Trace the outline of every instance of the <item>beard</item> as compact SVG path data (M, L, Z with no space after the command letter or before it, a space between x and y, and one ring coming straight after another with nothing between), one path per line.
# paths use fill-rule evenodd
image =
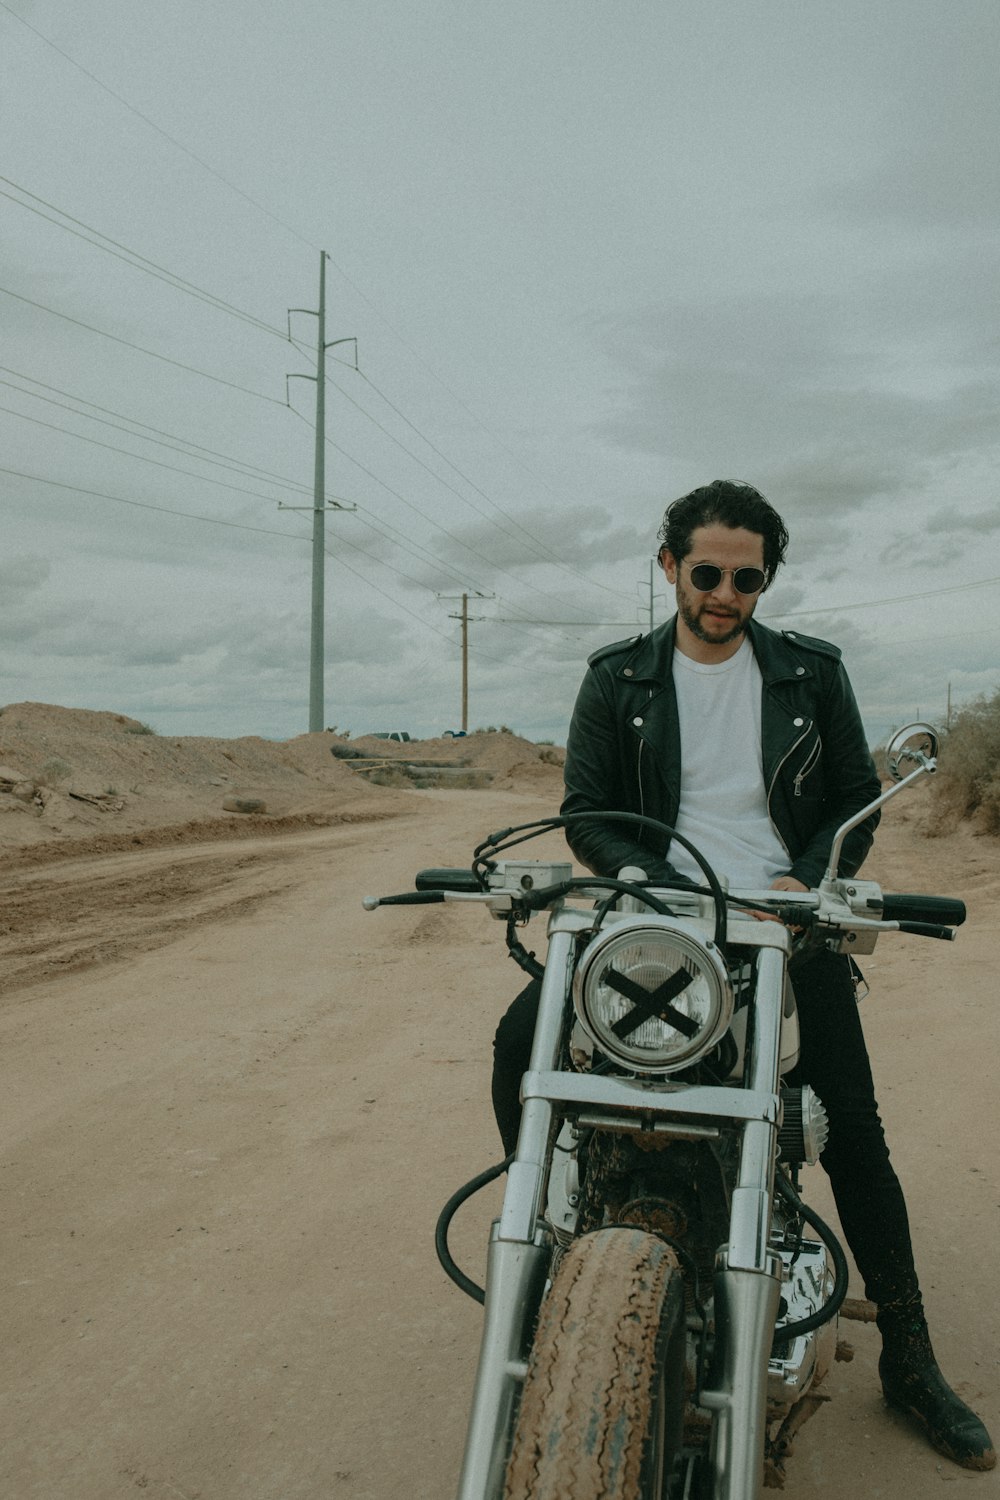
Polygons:
M677 598L679 612L686 626L697 639L712 645L724 645L730 643L745 634L752 610L745 615L741 613L733 613L731 627L718 629L708 627L702 623L702 615L708 607L703 604L696 605L678 589Z

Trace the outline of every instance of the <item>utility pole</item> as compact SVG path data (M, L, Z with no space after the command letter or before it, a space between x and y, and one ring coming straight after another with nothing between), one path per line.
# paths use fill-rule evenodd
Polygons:
M289 309L289 339L291 339L290 318L293 312L318 317L316 376L288 375L285 380L293 378L314 379L316 386L316 402L312 553L309 694L309 732L321 731L324 727L325 607L325 514L327 509L345 510L357 508L325 501L325 354L327 349L343 343L355 343L355 368L358 342L353 338L343 338L327 342L325 338L326 318L326 252L320 251L319 311L299 308ZM281 505L280 509L307 509Z
M461 605L461 614L449 614L449 618L460 620L462 625L462 705L461 728L464 733L468 732L468 625L486 617L470 617L468 611L469 592L465 591L460 597ZM483 599L495 597L474 590L472 597ZM438 595L439 599L448 601L457 600L459 596L450 596Z

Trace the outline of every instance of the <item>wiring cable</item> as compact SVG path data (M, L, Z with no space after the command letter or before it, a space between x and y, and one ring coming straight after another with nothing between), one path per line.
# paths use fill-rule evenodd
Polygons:
M136 344L119 336L88 324L65 313L29 298L0 285L0 292L23 303L62 319L73 325L190 373L198 375L206 379L273 405L284 406L285 402L223 378Z
M318 252L320 247L246 191L240 188L217 169L163 128L121 94L80 63L42 31L24 18L5 0L0 0L0 7L64 60L165 140L273 223L278 225L300 243ZM534 473L519 455L450 387L417 349L392 323L337 260L326 251L321 251L335 271L435 382L472 420L538 484L552 496L556 494L547 483ZM594 586L616 594L616 590L594 580L587 580ZM389 399L380 391L383 401Z
M416 514L425 524L429 525L481 562L486 563L493 573L512 578L514 582L551 602L553 595L539 586L526 582L508 569L492 562L491 559L432 518L362 463L340 444L327 436L326 443ZM303 421L315 431L314 425L295 408L290 406ZM586 625L586 621L580 621L581 625Z
M0 188L1 196L82 240L166 284L280 339L287 343L287 333L277 326L271 325L202 288L117 241L0 174L0 181L60 216L56 218Z
M16 11L4 0L0 0L2 8L70 64L149 127L232 191L285 230L299 242L313 249L319 248L268 208L229 180L225 176L168 132L84 66Z
M244 476L279 483L285 488L312 495L313 487L302 482L210 448L109 408L98 405L81 396L50 385L22 372L0 365L0 370L52 392L93 411L104 413L104 417L94 417L71 406L29 390L12 382L0 380L0 384L66 411L147 441L208 463L212 463ZM127 426L104 420L108 417L116 417ZM342 501L344 497L328 494L325 498ZM141 432L133 432L131 428L140 428Z
M278 497L236 485L213 476L198 473L147 455L142 454L74 431L66 427L27 414L0 404L0 411L55 432L59 432L100 448L176 473L235 492L274 503Z
M255 526L113 494L107 492L64 482L0 465L0 473L46 485L62 490L104 500L138 509L237 530L275 537L301 545L311 544L310 533ZM369 588L452 646L456 645L452 637L403 604L397 597L388 593L349 564L342 556L325 548L326 555ZM504 664L501 659L470 649L469 653ZM363 550L350 543L344 543L358 552Z
M388 429L355 400L338 382L331 380L328 376L328 384L332 385L354 406L409 457L428 473L434 479L453 495L503 534L516 541L523 540L515 532L503 527L478 506L471 501L408 448ZM491 564L495 571L512 578L551 603L553 597L550 591L517 578L511 571L496 564ZM460 545L465 547L479 557L485 557L478 550L470 547L450 532L445 533ZM326 440L339 451L346 454L346 450L328 439ZM559 564L550 564L555 566Z
M327 437L325 443L339 453L369 478L416 515L426 524L446 536L457 545L462 547L483 562L489 563L489 559L460 541L460 539L429 517L413 502L409 500L340 445ZM314 433L316 425L288 402L288 408Z
M1 473L64 490L106 500L140 509L172 515L213 525L278 537L298 543L309 538L291 532L256 526L203 515L108 493L3 466L0 466Z
M555 550L549 547L524 527L522 523L500 506L484 491L403 413L363 370L358 369L357 373L407 426L413 431L478 494L511 523L515 530L499 527L502 532L517 539L526 538L557 568L574 578L601 589L617 597L632 597L623 592L604 585L562 562ZM484 514L473 506L477 513Z
M994 585L1000 582L1000 576L981 580L939 588L922 590L916 593L823 608L789 611L760 617L764 620L779 620L798 617L837 614L851 610L855 610L914 601Z

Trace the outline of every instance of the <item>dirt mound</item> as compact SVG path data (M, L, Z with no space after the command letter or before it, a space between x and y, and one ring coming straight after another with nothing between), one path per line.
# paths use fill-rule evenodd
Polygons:
M490 771L495 786L509 790L523 776L535 778L553 772L557 786L560 782L565 753L560 747L532 743L508 731L478 731L460 738L447 737L405 742L388 741L372 736L359 737L344 743L345 747L367 756L382 756L391 760L433 760L456 765L464 765Z
M155 829L174 840L227 835L248 819L241 806L264 805L252 815L255 825L265 821L285 826L389 816L406 805L394 791L367 786L329 752L337 736L325 733L301 736L289 742L272 742L253 736L231 740L201 737L160 737L136 720L110 712L71 709L24 702L0 710L0 849L68 843L78 850L81 840L96 848L122 847L133 836Z
M331 751L346 748L391 761L428 761L487 770L494 788L546 790L551 781L553 806L561 795L562 751L501 732L399 743L368 736L348 742L331 732L304 734L283 742L249 736L236 739L160 736L138 721L121 714L26 702L0 709L0 849L26 857L47 858L61 851L104 852L136 845L238 836L247 825L261 831L387 818L414 807L402 776L399 787L374 785Z

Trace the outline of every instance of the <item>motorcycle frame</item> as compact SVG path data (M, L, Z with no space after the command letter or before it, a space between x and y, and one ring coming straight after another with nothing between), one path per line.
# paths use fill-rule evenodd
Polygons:
M766 1432L767 1362L779 1306L782 1261L769 1247L774 1174L781 1109L779 1088L781 1022L790 936L783 924L731 917L730 936L741 945L758 949L750 1070L740 1086L678 1088L667 1081L570 1073L558 1065L579 934L590 928L593 915L559 906L550 917L548 950L529 1068L522 1081L522 1120L499 1219L492 1226L488 1252L483 1332L457 1500L501 1500L518 1392L525 1377L532 1336L551 1258L552 1238L542 1219L554 1136L563 1117L572 1113L586 1122L689 1139L720 1134L722 1127L741 1129L739 1166L732 1196L728 1239L718 1252L714 1277L716 1344L712 1385L701 1392L700 1403L713 1417L709 1452L717 1500L758 1500ZM711 927L695 918L689 928L703 938ZM663 920L649 914L650 926Z

